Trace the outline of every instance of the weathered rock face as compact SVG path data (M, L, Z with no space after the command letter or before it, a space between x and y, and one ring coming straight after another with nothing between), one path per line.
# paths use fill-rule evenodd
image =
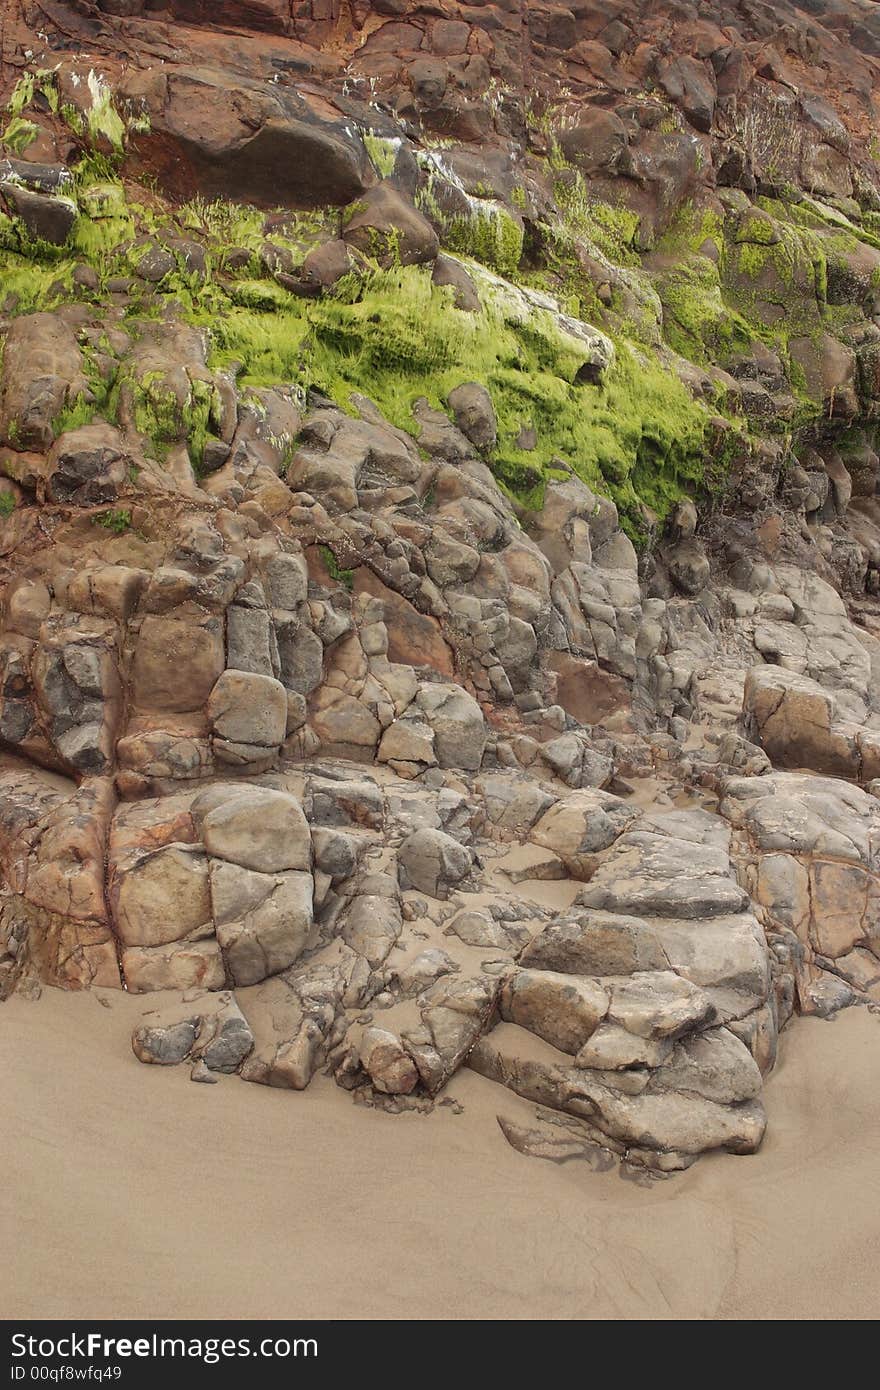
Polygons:
M4 373L0 402L0 442L40 450L47 450L54 440L53 427L64 406L88 390L81 354L73 330L50 314L33 314L17 319L8 329L4 349L15 362L15 371Z
M361 195L376 178L362 143L342 122L318 119L300 98L270 82L255 82L243 77L230 89L228 72L222 67L172 69L162 84L145 83L134 75L127 84L127 96L142 100L150 115L151 133L163 143L163 162L174 150L178 185L184 189L183 169L209 195L224 193L234 184L242 196L273 203L280 200L298 207L347 204Z
M553 1155L552 1110L577 1146L662 1172L683 1168L708 1149L753 1153L765 1132L760 1089L790 1015L880 1002L880 520L879 172L867 141L880 45L862 5L646 15L632 7L362 5L111 1L41 7L40 31L15 0L4 33L0 200L0 996L38 984L180 995L132 1036L138 1059L299 1091L320 1067L376 1105L426 1107L464 1064L539 1106L536 1130L503 1124L516 1146Z
M877 800L848 783L836 779L775 772L756 781L734 777L724 784L723 810L737 830L741 881L750 887L762 908L767 927L780 936L779 946L796 963L795 980L799 1005L804 1012L828 1012L831 1000L846 999L848 987L870 993L877 980L878 901L876 852L877 834Z

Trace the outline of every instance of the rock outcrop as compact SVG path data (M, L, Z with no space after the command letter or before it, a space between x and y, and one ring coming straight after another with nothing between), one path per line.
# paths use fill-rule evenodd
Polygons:
M706 1150L754 1153L766 1129L761 1090L791 1016L880 1003L880 298L880 168L867 137L880 67L880 29L864 4L640 10L633 6L341 4L52 4L13 3L4 32L0 196L0 995L43 985L177 995L133 1033L139 1060L300 1091L320 1069L376 1106L427 1109L464 1065L496 1084L503 1132L524 1153L610 1155L660 1174L685 1167ZM506 1090L538 1106L533 1129L503 1115Z

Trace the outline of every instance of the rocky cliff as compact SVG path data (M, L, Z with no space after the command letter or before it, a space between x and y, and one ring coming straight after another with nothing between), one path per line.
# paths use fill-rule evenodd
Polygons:
M609 1151L654 1172L683 1167L708 1148L753 1152L765 1132L760 1089L789 1017L880 1001L880 154L873 133L880 62L880 9L866 0L790 4L473 3L145 0L3 0L0 142L0 995L38 984L163 993L132 1043L140 1060L301 1090L320 1068L373 1104L428 1108L462 1064L536 1103L534 1129L502 1122L511 1144L552 1158Z

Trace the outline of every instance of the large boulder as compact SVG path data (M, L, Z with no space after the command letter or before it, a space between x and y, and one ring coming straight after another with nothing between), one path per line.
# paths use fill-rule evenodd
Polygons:
M551 850L560 857L571 875L576 878L589 878L596 864L596 856L613 844L637 816L638 812L613 794L594 789L584 789L560 800L541 817L531 831L530 838L537 844Z
M54 423L66 405L91 392L83 370L83 359L72 328L57 316L46 313L36 313L15 319L6 333L0 379L0 442L18 449L48 450L54 442Z
M761 1144L767 1119L758 1098L723 1104L691 1090L666 1090L656 1084L664 1069L662 1065L649 1074L651 1079L625 1069L594 1070L570 1064L571 1058L547 1045L521 1047L522 1031L504 1023L487 1036L480 1039L468 1055L468 1066L532 1102L589 1119L594 1143L604 1135L633 1162L664 1170L687 1167L696 1155L719 1147L735 1153L754 1153ZM725 1055L723 1062L734 1069L729 1081L718 1078L717 1092L734 1094L750 1088L741 1070L742 1054ZM678 1074L685 1079L684 1065Z
M711 129L716 101L716 87L713 69L709 63L687 54L662 59L657 65L657 78L660 86L671 101L678 105L691 124L700 131L707 132Z
M473 853L440 829L422 828L409 835L400 846L398 858L402 886L413 888L439 898L446 898L452 888L457 887L470 873L473 863Z
M688 920L741 912L748 906L748 895L735 881L727 852L719 846L696 843L651 831L635 829L620 836L579 895L579 901L585 906L632 915L644 914Z
M453 412L456 425L481 453L492 451L497 439L497 421L491 396L485 387L475 382L468 382L454 388L449 394L448 403Z
M10 209L21 221L31 237L40 239L52 245L62 246L66 243L77 217L76 203L68 197L51 195L44 192L31 190L10 181L1 181L0 190Z
M362 195L376 178L362 141L351 124L319 119L291 87L231 75L230 70L190 66L171 69L160 83L145 73L133 73L123 86L122 94L147 105L151 119L151 135L141 137L141 148L149 155L152 144L163 147L165 172L189 193L194 185L209 195L228 196L233 189L237 198L302 207L341 206ZM173 162L166 157L170 150L178 157Z
M455 307L465 312L479 312L481 303L474 280L461 263L452 257L440 254L435 261L432 276L433 283L441 287L447 287L451 289Z
M479 975L462 978L443 975L420 997L421 1024L403 1033L403 1041L416 1063L422 1083L429 1094L436 1094L464 1061L477 1040L490 1024L495 1013L500 986L499 979Z
M227 975L218 942L211 936L198 941L175 941L160 947L123 947L120 953L125 987L132 994L146 994L155 990L221 990L227 982Z
M144 1063L165 1066L178 1064L190 1055L197 1035L195 1023L190 1019L178 1023L164 1026L144 1027L137 1028L132 1035L132 1048L139 1061Z
M431 263L436 257L440 248L437 233L424 216L390 183L382 182L371 189L359 199L345 225L343 236L346 243L386 266L397 264L408 265Z
M500 1009L502 1018L529 1029L565 1053L577 1054L608 1012L609 993L597 980L570 975L522 968L514 974L502 991Z
M864 965L871 975L877 968L876 957L880 949L878 861L876 847L880 830L880 811L876 798L841 779L775 771L759 779L732 777L723 784L722 812L739 829L744 841L741 853L754 883L753 893L773 927L795 933L804 946L836 962L836 971L852 984L862 987Z
M611 976L650 970L664 970L669 962L663 943L661 930L643 919L596 910L573 909L570 913L550 923L528 943L521 956L521 964L542 972L561 972L579 975Z
M210 888L217 936L230 979L237 986L252 985L291 966L305 948L311 930L313 911L313 882L310 873L294 871L274 874L257 872L214 858L210 870Z
M388 1030L376 1027L369 1027L364 1032L360 1048L360 1061L376 1089L384 1093L395 1095L407 1095L418 1085L419 1074L413 1059L395 1035Z
M566 159L584 174L594 174L599 170L608 171L616 169L624 157L628 144L627 130L622 120L612 112L599 107L587 107L579 116L577 124L560 131L559 142Z
M118 430L102 420L64 433L53 445L49 453L47 473L49 495L53 501L71 503L80 506L90 506L113 501L121 485L126 482L134 462Z
M224 668L224 647L222 625L215 617L184 621L172 617L148 615L143 619L137 639L133 664L133 702L141 709L181 712L200 710L206 703Z
M595 190L598 195L630 210L638 220L633 242L638 249L648 249L670 224L678 211L695 190L704 158L703 148L699 137L689 132L665 130L660 127L641 134L637 144L629 147L625 177L610 179L603 168L597 172Z
M435 755L440 768L459 768L467 770L479 770L488 736L482 713L478 703L459 685L440 682L421 685L416 702L433 734Z
M752 1100L760 1095L762 1084L761 1072L749 1049L728 1028L711 1028L693 1036L682 1039L675 1048L671 1058L658 1072L654 1084L657 1091L677 1091L699 1095L712 1102L729 1105Z
M775 665L769 664L750 668L744 687L743 708L747 730L775 764L788 768L803 768L846 777L857 777L860 767L859 742L856 729L837 722L837 705L834 694L806 676Z
M608 1019L635 1036L647 1039L678 1038L715 1020L716 1010L708 996L698 987L670 971L639 973L603 981L610 994Z
M400 904L397 897L362 892L353 899L345 915L342 936L345 943L373 969L377 969L384 963L400 936L402 928L402 917Z
M160 1013L159 1021L137 1027L132 1034L132 1049L141 1062L157 1065L174 1065L188 1059L200 1060L208 1071L230 1074L237 1071L254 1046L254 1035L230 992L222 991L215 994L204 994L197 1003L182 1003L169 1006Z
M210 693L207 709L213 732L214 753L220 760L233 765L264 761L275 754L285 738L288 713L287 691L280 682L271 677L227 669L219 678Z
M118 938L126 945L152 947L174 942L210 926L212 914L207 859L201 850L189 844L171 843L152 853L147 853L111 867L109 897Z
M261 873L278 873L288 870L309 870L311 861L311 838L308 824L298 801L291 794L260 787L220 787L203 794L194 804L193 815L201 824L202 841L208 854Z

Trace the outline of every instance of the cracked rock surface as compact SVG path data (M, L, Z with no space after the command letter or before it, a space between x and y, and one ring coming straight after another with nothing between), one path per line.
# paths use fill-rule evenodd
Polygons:
M140 1062L301 1091L319 1071L371 1106L428 1111L463 1066L496 1086L504 1136L521 1152L668 1174L712 1150L754 1153L767 1128L761 1090L792 1015L880 1005L880 171L864 137L880 75L880 27L864 5L723 7L717 20L684 6L642 17L634 6L246 4L242 6L108 4L78 5L7 6L0 168L0 300L0 998L37 987L123 989L145 1000L131 1044ZM536 1105L534 1128L503 1119L505 1090Z

